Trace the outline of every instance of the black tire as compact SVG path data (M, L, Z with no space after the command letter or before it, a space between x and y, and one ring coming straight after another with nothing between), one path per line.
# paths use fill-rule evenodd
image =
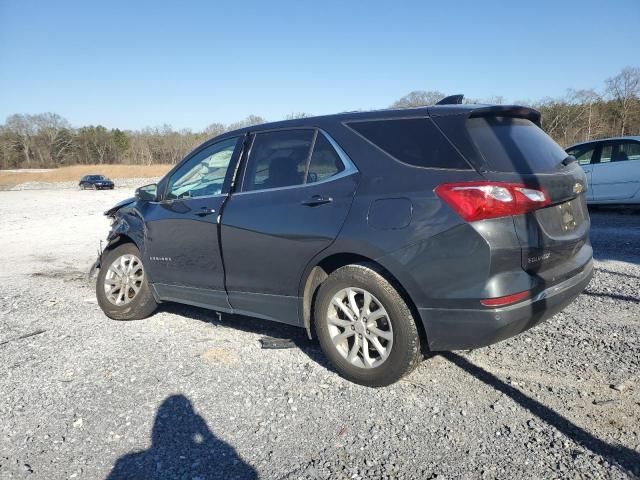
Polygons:
M97 190L97 186L94 184L92 184L92 188L95 192Z
M390 385L409 373L419 364L422 358L420 344L420 336L410 309L397 290L383 275L381 271L373 264L364 263L344 266L334 271L320 287L315 300L314 313L315 330L323 351L339 374L352 382L371 387L380 387ZM380 365L367 368L355 365L344 358L333 343L327 321L329 308L335 294L346 288L352 288L365 290L374 296L387 312L392 328L393 344L387 358Z
M113 303L108 299L104 289L105 280L109 267L118 259L125 254L134 255L141 260L140 252L134 244L130 243L126 243L118 246L112 250L105 252L96 282L96 293L98 304L106 315L110 318L116 320L136 320L145 318L151 315L156 309L158 305L154 298L148 283L148 278L145 271L140 289L130 302L120 306Z

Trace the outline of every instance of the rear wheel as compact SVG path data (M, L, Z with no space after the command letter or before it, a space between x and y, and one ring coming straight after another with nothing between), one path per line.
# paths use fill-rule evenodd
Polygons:
M321 347L337 371L347 379L360 384L374 387L385 386L395 382L410 372L418 365L421 358L419 334L411 311L393 285L383 277L374 265L356 264L343 267L332 273L319 289L315 305L315 326Z
M97 280L96 289L97 300L101 308L108 317L117 320L130 320L146 318L156 310L157 304L150 289L140 254L136 246L130 243L126 243L119 246L105 254Z

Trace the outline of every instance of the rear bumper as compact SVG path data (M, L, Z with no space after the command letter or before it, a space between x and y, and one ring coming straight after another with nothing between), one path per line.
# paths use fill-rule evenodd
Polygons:
M582 270L572 277L539 293L533 298L508 307L493 309L466 309L418 308L426 332L430 350L435 351L478 348L498 342L518 334L548 319L563 309L581 293L590 281L593 274L593 263L591 259Z

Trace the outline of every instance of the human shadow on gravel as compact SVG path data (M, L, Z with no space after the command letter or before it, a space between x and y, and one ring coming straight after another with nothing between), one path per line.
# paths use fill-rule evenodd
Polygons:
M162 303L159 310L215 325L226 326L238 330L279 339L292 341L298 349L319 365L331 371L335 371L320 349L318 342L308 338L305 330L298 327L276 322L246 316L222 313L220 321L215 311L176 303Z
M157 412L152 432L152 446L148 450L130 453L118 459L106 480L133 479L171 479L175 478L226 479L257 479L257 472L239 457L234 448L216 437L209 429L203 418L195 412L189 399L182 395L174 395L165 399Z
M488 371L472 363L463 357L453 352L442 352L441 356L489 386L506 395L540 419L574 441L596 454L601 456L611 463L619 466L634 477L640 475L640 454L636 451L620 445L613 445L601 440L548 407L526 395L519 390L507 384Z

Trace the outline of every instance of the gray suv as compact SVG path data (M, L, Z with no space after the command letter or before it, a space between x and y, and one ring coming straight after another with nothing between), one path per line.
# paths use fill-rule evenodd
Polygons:
M113 219L108 245L98 260L97 300L107 316L122 321L150 316L161 302L176 302L295 325L315 336L336 370L351 381L370 386L388 385L414 369L425 352L483 347L520 333L561 311L585 288L592 275L592 251L589 240L589 219L585 203L586 179L582 168L540 129L540 113L525 107L447 104L421 108L350 113L264 124L226 133L204 143L173 168L159 183L139 188L135 196L105 212Z

